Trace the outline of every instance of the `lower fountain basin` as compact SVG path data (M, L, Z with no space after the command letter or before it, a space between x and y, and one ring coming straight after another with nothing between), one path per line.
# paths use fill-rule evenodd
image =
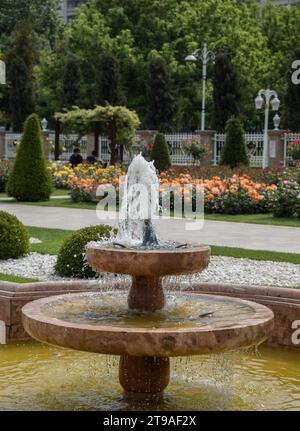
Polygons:
M218 296L202 295L190 293L168 293L166 309L156 313L142 313L127 309L126 292L112 292L87 293L64 295L41 299L23 306L23 323L26 330L33 338L43 342L79 350L107 354L141 356L155 356L162 357L185 356L224 351L258 344L265 340L273 328L273 313L265 306L248 301Z

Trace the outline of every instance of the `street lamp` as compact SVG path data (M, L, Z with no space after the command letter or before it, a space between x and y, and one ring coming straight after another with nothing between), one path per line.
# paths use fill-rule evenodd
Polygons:
M204 43L202 48L197 49L191 54L185 57L185 61L190 62L197 62L197 60L201 60L202 62L202 101L201 124L201 131L205 131L205 108L206 88L207 68L207 64L209 60L214 61L215 59L215 54L212 52L207 50L207 43Z
M4 61L0 60L0 84L5 85L6 83L6 66Z
M279 130L280 123L281 119L279 115L278 114L274 114L276 115L273 118L274 130L277 131Z
M268 132L269 110L269 106L271 102L271 104L273 111L277 111L280 105L280 101L277 94L274 90L266 89L261 89L258 94L255 100L255 105L258 110L262 108L265 100L265 115L264 132L263 155L263 160L262 167L264 168L268 167L268 161L269 157L268 152Z

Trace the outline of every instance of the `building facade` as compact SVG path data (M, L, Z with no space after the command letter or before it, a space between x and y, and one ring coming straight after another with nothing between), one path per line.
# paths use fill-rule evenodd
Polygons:
M90 0L60 0L58 8L58 12L61 17L65 23L66 23L74 18L76 14L76 9L82 5L83 4L88 2Z

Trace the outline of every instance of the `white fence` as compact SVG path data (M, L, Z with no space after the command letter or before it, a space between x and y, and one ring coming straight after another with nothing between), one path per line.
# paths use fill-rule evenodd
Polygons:
M263 155L263 133L245 133L245 140L250 160L250 165L253 167L262 167ZM225 141L225 134L215 134L214 139L214 155L213 164L216 165L220 162L221 154Z
M73 152L75 146L80 148L80 152L84 160L86 159L87 155L87 137L83 136L81 137L75 134L61 134L60 137L60 150L62 151L60 155L60 160L67 161L69 160ZM49 159L54 160L55 133L49 133Z

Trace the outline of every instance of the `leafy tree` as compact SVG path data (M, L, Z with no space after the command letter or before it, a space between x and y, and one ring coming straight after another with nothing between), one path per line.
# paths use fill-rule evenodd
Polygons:
M228 53L221 53L216 56L213 83L213 91L214 113L213 117L215 130L220 131L224 130L228 119L232 116L238 117L240 113L241 92L239 76L232 62Z
M240 165L249 165L249 161L245 142L244 135L244 130L241 122L238 118L232 117L227 121L226 128L226 135L225 144L222 150L220 165L227 165L232 168L236 167Z
M48 200L51 193L51 181L50 174L46 165L44 154L42 148L40 125L39 117L35 114L31 114L27 119L25 123L25 127L20 146L18 149L17 154L13 168L10 174L7 186L7 191L9 195L14 197L18 200L23 201L35 201Z
M0 17L0 47L6 48L13 45L13 41L10 37L17 24L29 18L32 20L34 33L38 38L41 45L44 44L53 46L59 31L62 25L57 13L57 9L59 0L1 0Z
M168 145L167 145L164 134L160 133L158 133L155 138L150 157L154 162L154 164L156 168L160 172L167 170L171 166L171 162Z
M172 130L172 122L175 111L175 101L171 89L171 84L165 60L161 57L151 58L149 65L149 72L147 85L148 117L148 124L150 128L165 132Z
M295 71L290 66L286 74L287 82L287 88L284 99L284 124L286 128L291 130L296 131L300 130L300 118L299 114L300 110L300 84L297 85L292 82L292 75ZM294 51L293 60L300 59L300 49L298 48Z
M78 62L73 58L69 58L66 63L64 71L62 91L61 104L62 108L70 108L73 106L77 106L79 101L80 81L81 77Z

